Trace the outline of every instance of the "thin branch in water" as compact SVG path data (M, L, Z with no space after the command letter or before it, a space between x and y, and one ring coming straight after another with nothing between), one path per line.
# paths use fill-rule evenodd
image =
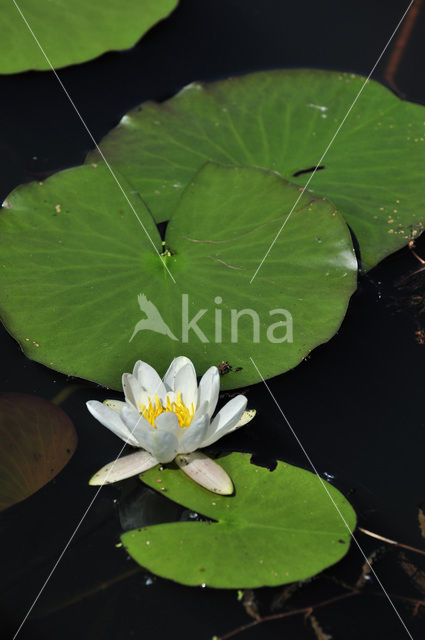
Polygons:
M359 527L359 531L371 537L387 543L419 554L425 555L425 550L422 550L403 543L398 542L375 533Z
M404 553L401 551L400 558L400 564L405 573L406 573L419 591L425 596L425 572L412 563L408 561Z
M261 620L261 616L259 612L258 605L255 595L255 592L251 589L244 589L242 596L242 604L247 614L252 618L257 621Z
M308 617L317 640L331 640L332 636L325 633L319 622L315 616L311 614Z
M86 599L92 598L100 592L104 591L115 585L132 577L142 571L142 567L137 565L122 573L114 576L108 580L102 582L83 592L79 593L47 610L42 612L36 616L37 619L41 619L63 610L76 604Z
M425 514L422 508L420 507L419 506L418 513L418 521L421 534L422 537L425 538Z
M353 589L353 591L339 595L313 605L281 613L265 616L237 628L221 636L216 636L216 640L228 640L237 635L262 623L285 618L300 615L310 616L315 610L333 604L337 602L354 596L359 594L360 590Z
M413 272L403 276L399 278L394 282L397 288L405 287L410 280L415 276L425 270L425 260L414 250L415 244L415 240L411 239L407 246L411 253L414 257L422 266L418 269Z
M311 582L311 578L307 580L291 583L287 585L274 597L270 606L271 611L277 611L283 608L287 601L291 598L294 593L304 586L307 582Z
M419 256L415 250L413 248L413 244L411 247L409 242L409 248L411 252L418 261L423 265L425 265L425 260ZM422 269L418 270L421 271ZM416 273L419 271L415 272Z
M361 594L363 590L353 587L350 591L309 606L288 611L281 613L265 616L237 628L221 636L214 636L214 640L227 640L262 623L287 618L298 615L303 615L307 618L311 616L316 610L325 607ZM413 605L413 613L415 616L421 607L425 607L425 600L418 599L396 594L390 594L394 600L399 600ZM384 592L374 592L369 594L378 597L385 597Z
M376 559L376 557L379 553L379 549L377 549L371 553L362 567L361 573L355 585L356 589L361 589L366 583L371 573L372 565Z

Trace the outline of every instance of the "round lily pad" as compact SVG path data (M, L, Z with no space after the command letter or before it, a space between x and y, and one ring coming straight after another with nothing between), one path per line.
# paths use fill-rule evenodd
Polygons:
M31 183L18 188L6 200L0 220L0 309L3 321L31 358L71 375L83 377L114 388L120 388L122 371L130 371L138 357L164 372L173 356L184 354L192 359L200 375L210 366L226 359L233 369L223 377L223 387L243 386L260 380L251 356L266 378L294 367L317 345L331 338L339 327L356 284L356 262L347 226L330 201L305 192L256 278L250 283L259 259L275 239L300 191L274 173L258 169L206 164L181 195L167 230L164 250L155 223L138 195L122 181L138 217L132 212L105 166L85 166L60 172L42 183Z
M285 178L304 186L316 165L320 164L308 188L332 200L353 230L359 242L363 269L368 269L421 233L424 227L425 193L422 187L425 156L425 107L401 100L377 82L369 81L323 159L321 158L366 79L353 74L315 70L277 70L250 74L208 84L192 83L171 99L161 104L148 102L125 115L119 125L100 143L103 153L143 195L157 221L168 219L182 189L205 160L213 160L224 163L259 166L277 171ZM99 155L94 151L89 156L90 162Z
M69 461L77 446L77 435L70 419L60 407L39 397L16 393L2 393L0 397L0 436L2 445L0 449L0 511L23 500L38 490L56 476Z
M40 70L50 69L50 65L31 33L32 30L54 68L58 68L87 61L98 56L107 51L126 49L134 45L155 23L164 18L176 7L178 0L127 0L123 2L116 0L66 0L66 2L55 2L47 0L21 0L17 3L22 15L12 0L1 1L0 12L1 22L8 27L3 29L0 44L0 73L15 73L31 69Z
M339 328L356 283L356 262L348 228L332 203L306 191L289 220L287 216L300 189L272 172L254 168L230 167L211 163L204 166L184 190L169 223L163 248L156 225L138 195L120 178L138 216L129 207L104 165L84 166L57 173L43 183L26 184L16 189L6 200L0 219L0 312L5 325L31 358L71 375L83 377L114 388L121 388L121 372L131 371L136 360L143 358L163 374L172 358L183 353L192 359L200 376L209 366L228 361L233 370L223 376L223 387L232 388L259 381L251 356L265 377L274 376L295 366L317 345L330 339ZM259 260L272 243L285 220L286 224L257 277L250 283Z
M305 579L318 573L341 559L348 551L351 533L355 527L356 517L352 507L338 490L309 471L281 462L273 472L250 464L248 455L235 453L217 460L230 475L235 487L235 496L216 496L197 485L176 468L153 469L141 475L142 481L168 498L214 521L200 521L168 523L146 527L124 533L121 538L128 553L140 564L154 573L187 585L204 585L220 588L251 588L280 585Z

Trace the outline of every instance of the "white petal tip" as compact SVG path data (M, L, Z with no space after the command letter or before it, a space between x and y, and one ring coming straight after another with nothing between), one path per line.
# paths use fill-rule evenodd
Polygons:
M208 489L214 493L225 496L229 496L233 494L234 492L234 487L230 477L228 477L228 481L225 486L221 487L222 488Z
M121 409L127 403L117 400L112 399L108 399L103 401L103 404L114 410L115 412L119 413Z
M238 428L243 426L250 422L256 415L256 413L257 413L255 409L250 409L252 410L248 410L244 411L240 419L235 428Z
M234 490L233 484L231 479L224 469L214 461L206 455L197 451L189 454L179 454L175 459L176 463L182 471L198 484L211 492L221 495L231 495Z
M90 479L88 484L91 486L100 486L105 484L109 484L112 482L107 479L107 475L110 469L110 465L107 465L101 469L93 475Z
M96 473L90 480L88 484L91 486L100 486L102 484L101 482L97 481L96 477Z

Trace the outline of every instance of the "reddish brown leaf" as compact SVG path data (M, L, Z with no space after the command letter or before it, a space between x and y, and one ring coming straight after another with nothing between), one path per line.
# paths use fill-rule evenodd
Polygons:
M15 393L2 393L0 397L0 438L2 445L0 449L0 511L30 496L57 475L69 461L77 446L77 434L71 421L62 409L47 400L34 396Z

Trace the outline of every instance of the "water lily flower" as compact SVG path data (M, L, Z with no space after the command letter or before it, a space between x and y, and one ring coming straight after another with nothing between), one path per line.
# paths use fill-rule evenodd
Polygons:
M101 423L130 445L141 450L110 463L97 472L90 480L91 485L108 484L143 472L157 465L174 461L190 477L204 487L216 493L227 495L233 493L233 484L227 473L213 460L198 450L214 443L220 438L250 421L255 416L255 411L245 411L247 400L242 394L234 397L212 418L218 401L220 382L218 367L211 366L202 377L198 386L194 365L187 357L179 356L173 360L163 380L151 366L141 361L136 362L132 374L123 374L122 383L126 401L107 400L103 403L96 401L88 401L87 406L91 414Z

